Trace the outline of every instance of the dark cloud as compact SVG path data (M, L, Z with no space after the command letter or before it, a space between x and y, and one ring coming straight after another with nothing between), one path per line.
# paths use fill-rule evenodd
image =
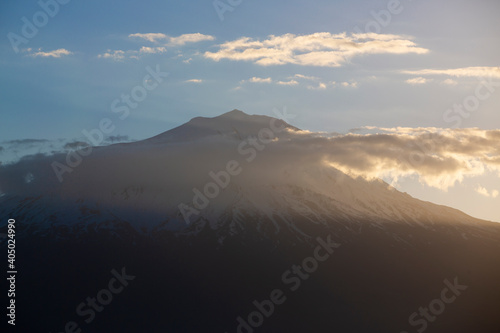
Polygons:
M113 135L115 136L110 136L106 138L106 141L109 142L113 143L118 142L130 141L130 139L128 135Z
M64 149L71 150L79 150L77 149L88 147L89 145L88 143L80 141L75 141L73 142L67 143L64 145Z
M7 144L18 145L23 145L30 144L43 143L47 142L50 140L42 139L20 139L16 140L5 141L3 142Z

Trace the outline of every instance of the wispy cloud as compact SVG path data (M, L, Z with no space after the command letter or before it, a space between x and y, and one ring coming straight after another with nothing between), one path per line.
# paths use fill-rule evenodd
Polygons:
M166 48L164 47L147 47L143 46L139 51L139 53L147 53L152 54L159 53L163 53L167 52Z
M456 77L493 77L500 78L500 67L464 67L466 68L444 69L427 69L408 71L409 70L402 71L403 73L423 76L432 75L440 75Z
M130 37L135 38L133 37L141 38L154 43L158 42L159 40L163 40L168 38L168 36L162 33L134 33L136 34L131 34L127 37Z
M106 52L98 55L98 58L109 59L116 61L121 61L125 59L125 51L121 50L107 50Z
M405 81L407 83L411 85L422 85L427 83L428 82L433 81L428 79L427 79L423 77L415 77L417 78L412 78Z
M135 33L128 36L129 37L142 39L155 44L161 43L160 46L141 46L140 49L126 50L111 50L109 49L105 52L98 55L98 58L109 59L115 61L122 61L126 59L138 59L142 56L156 54L167 53L167 47L179 47L191 43L214 40L215 37L198 33L188 34L184 34L176 37L172 37L162 33ZM189 63L193 58L191 58L182 61L185 63ZM181 53L178 57L182 57Z
M63 48L60 49L54 50L52 51L44 52L40 49L36 52L28 54L33 57L47 57L60 58L63 56L73 55L73 52ZM31 49L27 49L28 52L32 51Z
M183 82L187 83L201 83L204 81L201 79L190 79Z
M269 77L267 78L253 77L249 79L248 82L255 83L272 83L272 78Z
M172 37L162 33L137 33L133 34L130 34L129 37L134 38L140 38L154 43L158 43L163 40L168 45L176 46L180 46L184 45L188 43L194 43L204 41L211 41L216 39L210 35L205 35L200 33L184 34L177 37Z
M320 78L313 76L308 76L300 74L296 74L293 76L289 78L294 78L308 80L315 81L320 80Z
M317 86L308 86L307 88L311 90L325 90L327 87L328 86L324 83L320 82Z
M351 57L368 54L401 54L414 53L421 54L428 53L427 49L419 47L412 41L396 35L387 35L370 33L366 34L353 34L349 36L345 33L339 34L333 34L325 32L301 36L292 34L277 36L271 35L263 41L246 37L241 38L221 44L219 50L215 52L206 52L204 56L215 61L226 59L238 61L251 61L261 66L292 64L307 66L338 67L345 64Z
M499 191L497 190L488 191L488 190L480 185L477 185L475 189L475 190L477 193L486 197L490 197L494 198L498 197L499 193Z
M282 85L291 86L298 85L299 83L298 81L291 79L293 80L285 81L278 81L277 83L278 85Z
M340 84L344 87L349 88L357 88L358 86L358 82L354 81L349 81L351 82L343 82Z
M188 43L195 43L205 41L211 41L215 40L215 37L210 35L206 35L199 33L194 33L192 34L184 34L180 36L176 37L170 37L168 43L172 45L182 46Z

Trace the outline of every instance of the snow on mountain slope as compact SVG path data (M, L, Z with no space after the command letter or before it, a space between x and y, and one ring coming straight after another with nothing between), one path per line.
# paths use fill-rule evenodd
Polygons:
M16 165L0 168L0 186L5 195L0 198L0 217L16 214L47 228L56 225L78 226L81 230L90 222L104 226L112 221L129 224L141 232L200 230L207 225L214 230L222 228L230 233L242 227L243 221L254 220L258 227L277 233L285 228L299 235L303 233L294 221L298 218L312 223L351 222L365 221L381 228L385 222L397 222L431 229L440 224L480 226L482 222L454 209L418 200L400 192L380 180L370 181L360 178L354 179L332 167L314 141L303 142L303 132L281 120L265 116L251 116L237 110L212 118L195 118L183 125L144 141L95 148L72 173L65 174L63 183L58 182L51 165L55 160L64 163L65 156L54 156L33 160L26 160ZM33 180L28 183L23 178L26 173L33 174Z

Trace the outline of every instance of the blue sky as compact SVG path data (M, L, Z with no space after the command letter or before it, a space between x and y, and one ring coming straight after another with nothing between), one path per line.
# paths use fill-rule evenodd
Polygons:
M58 5L58 12L38 27L38 32L15 47L8 37L14 34L23 38L23 16L31 23L42 9L38 2L5 0L0 5L0 143L4 148L4 160L12 140L39 139L61 142L84 139L81 132L97 127L101 119L108 117L116 125L112 135L136 140L147 138L179 125L196 116L212 117L236 108L251 114L273 115L272 109L285 107L295 115L293 125L306 130L347 133L351 129L366 126L389 128L402 127L470 128L497 129L500 123L500 87L488 88L500 79L498 56L500 49L498 37L500 5L499 1L440 1L420 0L382 1L272 1L250 0L217 2L230 9L218 14L213 0L171 1L71 1ZM467 212L500 221L494 205L500 198L491 196L500 186L496 170L459 182L447 192L410 178L399 181L398 188L418 197L455 206L468 205ZM157 67L169 75L142 100L123 121L111 109L112 102L142 85L148 69ZM468 97L476 95L478 88L484 97L472 112L452 110L453 105L462 105ZM490 196L472 190L486 187ZM475 201L465 200L472 191L476 197ZM480 84L485 77L489 78L490 86Z

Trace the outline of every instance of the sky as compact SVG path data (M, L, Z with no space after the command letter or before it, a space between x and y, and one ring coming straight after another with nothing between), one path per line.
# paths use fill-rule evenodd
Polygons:
M111 119L113 129L98 144L145 139L180 125L197 116L213 117L236 108L250 114L273 115L273 108L286 109L295 116L290 124L304 130L345 135L349 144L356 144L356 152L365 159L362 165L340 161L337 166L347 172L380 177L397 188L418 198L458 208L476 217L500 221L498 152L500 116L499 20L500 2L483 0L473 2L460 0L321 1L201 0L179 1L94 1L60 0L22 1L5 0L0 5L0 160L6 164L27 154L68 149L75 141L89 141L85 134L99 127L103 119ZM390 144L411 144L414 160L424 154L430 164L410 161L411 169L379 159L368 149L382 135L391 136ZM432 141L427 133L439 133L450 141ZM387 151L373 150L390 159Z

